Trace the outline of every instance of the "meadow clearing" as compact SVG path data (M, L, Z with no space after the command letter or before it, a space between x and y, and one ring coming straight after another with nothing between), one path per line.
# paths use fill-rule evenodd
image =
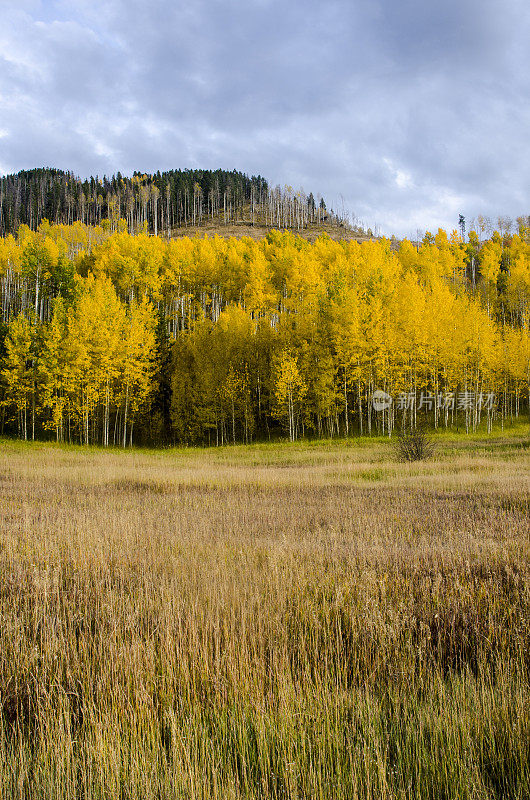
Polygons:
M299 798L470 799L530 798L530 625L529 512L530 456L528 425L490 436L440 436L435 456L425 463L399 464L388 441L380 439L156 451L121 451L0 441L0 799Z

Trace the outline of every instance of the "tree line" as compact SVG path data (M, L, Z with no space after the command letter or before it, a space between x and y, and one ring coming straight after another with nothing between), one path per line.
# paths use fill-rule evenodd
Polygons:
M205 220L215 220L218 225L226 225L238 221L297 230L326 221L342 224L346 222L347 215L344 209L337 213L327 209L324 199L287 187L270 187L263 176L248 176L238 171L212 170L172 170L152 175L135 172L131 178L120 174L110 177L92 177L83 181L71 173L55 169L40 168L0 177L0 235L14 234L22 224L35 231L45 218L55 224L71 224L78 222L92 226L107 223L111 230L116 230L124 219L129 233L137 233L145 229L152 234L170 236L174 228L201 226Z
M389 434L397 427L416 425L420 417L427 417L435 427L457 427L470 431L515 419L530 408L530 233L522 224L517 233L495 232L486 240L472 231L466 240L456 233L425 234L422 242L380 240L335 242L324 234L313 244L289 232L271 231L264 240L184 237L173 239L130 233L124 219L115 227L42 223L35 232L23 225L16 234L0 238L0 431L28 438L52 437L64 441L107 445L246 442L270 436L335 436ZM393 402L374 403L374 393Z

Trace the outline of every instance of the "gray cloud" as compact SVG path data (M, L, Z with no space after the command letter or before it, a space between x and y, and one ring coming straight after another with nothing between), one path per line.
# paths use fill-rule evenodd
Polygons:
M135 0L3 0L0 5L0 172L43 165L59 166L84 175L179 167L234 168L267 176L270 180L322 193L334 205L342 202L368 224L378 223L388 232L407 234L418 228L454 227L460 211L468 216L528 213L530 168L525 157L530 115L528 100L530 70L527 49L530 14L522 0L445 0L444 4L415 0L293 0L289 4L278 0L152 0L149 4Z

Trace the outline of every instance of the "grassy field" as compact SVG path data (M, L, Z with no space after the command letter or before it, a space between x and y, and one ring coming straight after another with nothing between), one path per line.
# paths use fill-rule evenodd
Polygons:
M530 615L529 524L530 454L528 428L490 437L440 437L435 458L423 464L398 464L386 440L264 445L206 450L113 451L0 441L0 798L41 798L338 798L447 798L530 798Z

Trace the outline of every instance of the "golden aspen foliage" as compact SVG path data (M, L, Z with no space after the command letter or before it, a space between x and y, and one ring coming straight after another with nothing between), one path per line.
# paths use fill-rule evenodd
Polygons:
M5 392L4 404L8 406L13 405L16 410L19 434L25 439L29 438L30 428L30 413L33 421L36 408L36 394L37 390L36 373L36 334L35 325L25 316L21 314L11 322L5 342L5 355L3 361L3 368L1 374L4 382Z
M274 366L274 385L275 415L285 423L289 433L289 437L292 442L297 436L297 430L300 423L300 416L307 391L307 387L299 370L296 359L288 350L283 350L279 355Z
M103 221L99 226L42 224L36 232L22 225L16 235L0 239L0 300L4 419L8 430L27 436L29 431L62 439L120 445L148 440L150 408L165 423L164 440L221 443L286 431L292 439L308 430L331 436L355 433L391 433L396 424L415 424L418 412L428 413L431 423L475 428L486 418L484 398L488 396L487 422L517 417L528 404L528 330L530 291L530 246L522 226L516 235L495 233L487 240L472 231L465 243L456 231L425 235L422 242L380 240L337 242L322 234L313 244L289 232L271 231L264 239L184 236L173 240L141 233L131 236L123 220ZM384 412L372 408L371 397L376 388L390 394L396 401ZM32 354L23 360L24 347Z

